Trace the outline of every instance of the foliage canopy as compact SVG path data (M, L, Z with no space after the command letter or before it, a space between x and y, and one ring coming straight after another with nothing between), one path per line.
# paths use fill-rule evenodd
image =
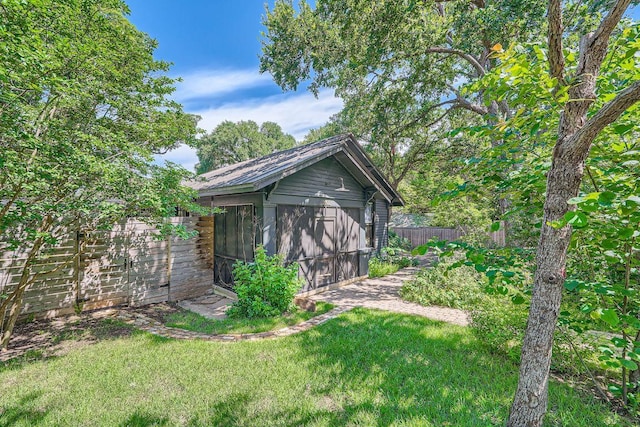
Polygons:
M181 106L167 97L174 89L174 80L164 76L169 64L152 58L156 42L137 29L127 20L128 8L122 0L30 0L26 1L6 0L0 6L0 162L0 253L11 250L20 261L23 272L16 287L0 304L2 345L6 346L25 289L38 275L30 269L32 264L70 230L89 230L109 225L119 218L144 214L150 220L158 223L178 207L194 211L193 192L180 184L190 173L176 165L157 166L153 162L153 155L171 149L182 143L193 143L196 135L196 118L184 113Z
M253 120L236 122L225 121L220 124L210 133L204 136L198 141L197 152L199 162L196 166L197 173L200 174L228 165L269 154L273 152L294 147L296 142L294 137L283 132L280 126L273 122L265 122L259 126Z

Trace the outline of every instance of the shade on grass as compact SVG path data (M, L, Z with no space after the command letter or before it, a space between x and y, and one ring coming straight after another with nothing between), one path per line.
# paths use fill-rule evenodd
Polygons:
M326 302L316 302L316 312L300 310L278 316L263 318L238 318L210 319L191 311L186 310L169 315L164 323L168 326L207 334L242 334L257 333L275 330L298 324L329 311L334 308L334 305Z
M338 426L352 425L373 426L474 426L503 425L517 380L517 370L514 365L494 358L486 353L467 329L412 316L356 309L307 332L281 339L233 343L167 340L141 333L129 338L107 341L77 350L59 358L6 367L0 371L0 425L95 425ZM600 404L580 395L566 385L552 383L547 425L624 425L623 421Z

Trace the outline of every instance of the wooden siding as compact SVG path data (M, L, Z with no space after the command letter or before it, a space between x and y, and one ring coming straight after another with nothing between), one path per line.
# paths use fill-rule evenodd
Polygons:
M388 245L388 227L389 213L388 202L383 199L376 199L374 209L375 215L374 224L375 244L374 249L379 252L384 247Z
M170 239L157 239L154 228L140 221L131 219L115 225L111 230L86 233L71 232L53 248L45 250L32 267L32 271L56 271L39 276L25 293L22 314L33 314L37 317L52 317L73 312L78 308L88 310L120 304L141 305L202 295L210 290L213 283L213 217L182 217L170 219L173 224L184 226L188 230L199 230L198 237L186 240L174 237ZM11 252L0 253L0 293L10 292L16 285L26 257L22 254Z
M338 161L333 158L329 158L321 161L290 176L281 180L273 191L273 195L280 195L310 197L329 199L355 200L364 202L363 188L343 166Z

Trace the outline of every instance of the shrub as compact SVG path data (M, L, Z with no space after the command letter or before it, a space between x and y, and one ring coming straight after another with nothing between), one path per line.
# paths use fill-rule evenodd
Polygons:
M492 352L504 355L515 363L519 362L521 349L528 316L528 296L525 304L514 304L509 297L501 295L490 295L477 307L471 311L472 322L471 326L474 333ZM576 374L585 374L585 363L591 370L598 370L598 363L594 356L594 337L587 335L577 335L560 324L556 329L553 346L551 369L555 371Z
M298 265L294 263L284 267L282 257L277 255L268 256L263 247L259 246L256 250L254 262L245 262L239 261L235 263L233 268L234 286L238 299L226 313L231 317L245 317L249 318L277 316L291 309L293 298L302 285L298 277Z
M499 293L487 293L484 276L476 271L474 267L458 263L455 256L440 262L433 267L422 271L413 280L406 282L400 292L403 299L425 305L435 305L469 310L471 314L471 327L474 333L487 349L495 354L505 356L510 360L518 364L528 314L528 304L530 297L526 294L522 295L523 300L521 304L515 304L506 288L506 296ZM583 368L575 353L593 368L593 358L589 353L593 351L593 345L583 337L576 337L574 333L568 332L566 327L559 327L554 341L552 370L574 373L582 372ZM460 265L452 269L453 264ZM568 340L573 340L573 346Z
M528 314L527 307L523 304L516 305L509 298L498 295L488 296L483 303L471 311L471 326L474 333L492 352L505 355L516 364L519 360L522 342Z
M382 261L391 263L395 264L400 268L406 268L406 267L418 265L418 260L410 255L410 252L398 247L389 246L381 249L379 257Z
M416 278L405 283L400 293L403 299L425 305L433 305L464 309L472 309L487 297L482 288L482 276L471 267L465 265L451 269L452 259L440 262L430 269L426 269L417 274Z
M406 251L412 251L413 246L410 240L406 238L401 237L394 232L389 230L389 239L388 246L390 247L402 249Z
M389 261L385 261L377 257L372 257L369 262L369 277L371 278L382 277L389 274L392 274L398 271L400 267L396 264Z

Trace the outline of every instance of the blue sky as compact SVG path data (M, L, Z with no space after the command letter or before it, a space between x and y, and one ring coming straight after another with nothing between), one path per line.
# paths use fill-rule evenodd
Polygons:
M342 101L334 96L331 90L321 91L317 99L303 87L296 92L284 93L272 80L269 74L258 74L261 34L264 29L261 22L265 11L265 0L127 0L131 12L130 19L137 27L159 42L155 57L173 63L170 75L184 79L177 87L175 98L184 105L186 111L202 116L199 126L209 132L224 120L253 120L257 122L274 121L299 140L311 129L322 125L342 108ZM162 157L192 170L197 160L194 149L183 146ZM636 20L640 19L640 8L636 7L626 14ZM267 0L268 5L273 6L273 0Z
M296 92L283 92L273 81L269 74L259 74L260 34L263 29L261 22L264 12L265 0L127 0L131 12L130 19L138 29L147 33L159 42L155 57L173 63L170 76L180 76L184 81L177 86L175 98L184 105L186 111L200 115L203 119L198 125L209 132L223 120L253 120L257 122L274 121L299 140L311 129L322 125L342 108L342 101L334 96L331 90L323 90L317 99L303 87ZM193 149L184 146L162 157L193 170L197 158Z

